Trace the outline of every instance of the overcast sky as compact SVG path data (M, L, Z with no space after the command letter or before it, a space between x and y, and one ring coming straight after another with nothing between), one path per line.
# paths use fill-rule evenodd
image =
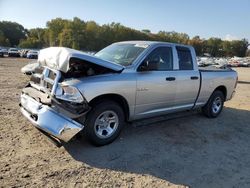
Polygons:
M54 18L59 17L70 19L77 17L85 21L93 20L102 25L113 22L118 22L126 26L140 30L144 29L148 29L155 33L161 30L170 31L185 32L191 37L198 35L204 38L215 37L219 37L223 39L238 39L247 38L250 42L250 0L163 0L77 0L0 0L0 20L14 21L22 24L25 28L46 27L46 22Z

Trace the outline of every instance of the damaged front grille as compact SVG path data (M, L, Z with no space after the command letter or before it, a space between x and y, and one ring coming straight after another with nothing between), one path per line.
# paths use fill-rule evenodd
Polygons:
M36 84L40 84L42 76L43 76L44 67L37 67L34 72L34 74L32 74L30 81Z
M36 84L40 84L41 80L41 76L43 75L38 76L38 75L33 74L31 77L30 81Z
M55 70L47 67L44 67L42 72L40 68L39 70L35 71L31 78L29 87L27 87L23 89L23 93L31 97L38 102L47 105L55 111L73 119L76 119L82 116L87 113L90 109L87 103L86 102L78 103L67 101L61 100L63 99L56 98L55 94L58 84L58 82L62 80L63 76L60 71ZM33 119L37 118L34 116L35 117L30 117Z
M50 92L52 91L53 87L54 86L50 83L45 81L44 84L45 88Z
M40 66L35 69L35 73L42 74L44 69L44 67Z
M52 95L54 94L57 86L57 84L61 76L61 74L59 71L50 69L51 68L45 67L40 67L36 69L33 75L31 76L30 83L32 86L33 87L41 91L48 93Z

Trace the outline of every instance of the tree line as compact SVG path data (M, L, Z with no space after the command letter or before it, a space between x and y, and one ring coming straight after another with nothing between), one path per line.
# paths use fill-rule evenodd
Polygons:
M146 29L141 31L124 26L119 23L115 23L100 25L93 21L88 21L86 22L76 17L71 20L59 18L53 19L47 22L46 28L42 28L26 29L21 25L15 22L3 21L0 22L0 46L27 48L35 48L39 49L51 46L62 46L82 50L93 51L97 51L110 44L115 42L129 40L142 40L161 41L179 43L192 45L195 48L197 55L201 56L206 53L216 57L229 57L236 56L243 57L249 53L247 51L249 43L246 39L229 41L223 40L219 38L215 38L203 39L198 36L191 38L185 33L179 33L174 31L170 32L166 31L160 31L154 35L151 31Z

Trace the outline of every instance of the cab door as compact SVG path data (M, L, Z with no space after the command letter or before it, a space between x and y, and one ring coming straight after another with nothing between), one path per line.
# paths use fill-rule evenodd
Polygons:
M195 52L191 49L187 47L177 46L176 47L175 51L177 54L178 60L178 64L179 68L176 72L176 89L175 104L175 108L178 108L182 110L187 109L191 109L193 106L196 100L199 91L200 83L200 75L196 62L195 57Z
M165 113L175 105L176 85L176 78L177 72L173 71L173 52L171 46L162 46L154 49L142 62L138 68L136 76L137 78L136 104L135 109L135 117L138 118L148 117Z

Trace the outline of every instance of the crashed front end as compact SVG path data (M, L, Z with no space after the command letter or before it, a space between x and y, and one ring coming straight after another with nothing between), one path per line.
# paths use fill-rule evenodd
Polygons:
M67 142L84 128L84 125L76 120L88 112L89 108L86 102L80 92L75 87L71 86L64 85L60 82L62 78L61 72L47 67L38 67L32 76L30 81L28 85L23 89L21 94L20 109L23 115L36 127L48 136L58 142Z
M67 48L61 47L50 47L40 51L38 58L38 65L33 66L31 79L28 85L22 90L20 106L22 114L34 125L49 137L57 140L58 141L68 142L73 137L84 128L83 121L85 118L86 113L88 113L90 109L86 100L82 94L85 91L79 91L76 85L71 82L72 80L81 84L81 79L88 77L92 77L103 74L118 73L122 71L124 67L114 63L100 59L97 57L86 54L82 52Z

